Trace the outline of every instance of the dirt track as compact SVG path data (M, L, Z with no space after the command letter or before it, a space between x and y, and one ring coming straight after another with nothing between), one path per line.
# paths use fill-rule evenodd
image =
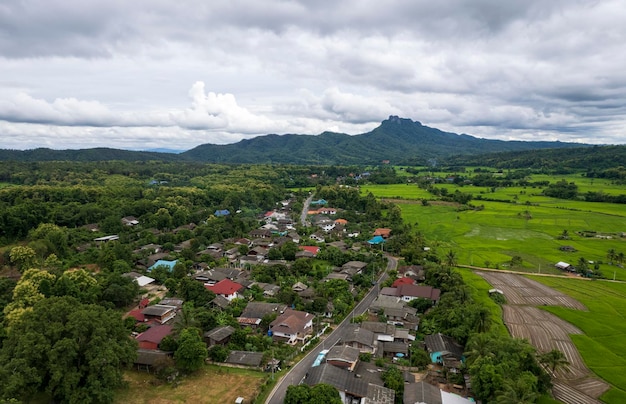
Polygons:
M509 331L513 337L526 339L542 353L557 349L563 352L570 364L568 369L562 369L553 374L553 393L555 398L567 404L600 403L597 398L611 387L608 384L592 375L569 336L573 334L583 334L578 328L546 311L540 309L534 306L548 305L559 306L580 310L587 310L585 306L576 300L564 294L546 286L517 274L476 271L489 283L504 293L508 303L503 306L503 319Z

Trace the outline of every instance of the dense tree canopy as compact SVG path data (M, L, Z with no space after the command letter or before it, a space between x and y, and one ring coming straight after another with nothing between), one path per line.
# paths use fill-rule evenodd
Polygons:
M65 296L48 298L39 301L15 323L8 330L8 334L0 352L0 393L4 399L16 398L26 401L37 392L45 391L55 400L72 403L104 403L113 401L114 389L122 385L122 366L133 363L136 353L136 341L129 339L120 314L96 305L80 303L77 299Z

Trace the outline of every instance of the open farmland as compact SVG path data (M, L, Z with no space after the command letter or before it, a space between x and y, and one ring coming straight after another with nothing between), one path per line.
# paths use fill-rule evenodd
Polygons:
M587 307L589 311L580 311L551 306L543 308L580 329L584 333L579 335L573 335L572 339L588 367L596 374L615 387L600 397L603 401L611 403L621 403L626 402L626 323L626 284L622 283L606 281L595 281L589 282L559 278L532 277L545 285L562 292L578 300Z
M455 250L459 263L484 267L508 269L513 256L522 257L522 266L513 269L530 272L559 273L554 267L555 262L563 261L575 265L583 257L592 268L596 263L605 277L626 280L626 270L616 265L610 265L607 260L607 252L612 249L618 252L626 252L626 239L620 236L626 229L626 206L618 204L559 199L542 195L542 189L538 187L501 187L497 188L435 184L436 188L446 188L450 194L456 191L473 194L473 199L470 203L480 209L460 209L460 205L443 201L413 184L399 184L362 187L362 192L370 192L380 198L391 200L400 206L405 222L415 224L417 229L427 236L432 248L440 251ZM610 184L605 180L591 180L571 175L567 180L574 180L597 192L610 189L612 193L626 193L625 187ZM542 175L540 180L555 182L562 178ZM572 252L560 251L561 247L574 248ZM569 239L559 239L564 231L568 233ZM424 198L429 200L428 207L421 204Z
M608 384L591 374L573 339L575 337L586 337L579 327L549 312L542 310L538 306L589 314L590 312L585 305L567 294L557 291L539 282L515 274L495 272L480 272L479 274L493 286L503 291L508 303L503 306L503 319L512 336L527 339L541 354L556 348L563 352L570 365L566 368L559 369L552 375L555 379L553 393L556 398L568 404L589 403L599 403L597 399L610 388ZM592 283L578 279L568 280L573 288ZM623 387L615 384L616 388L611 394L617 396Z

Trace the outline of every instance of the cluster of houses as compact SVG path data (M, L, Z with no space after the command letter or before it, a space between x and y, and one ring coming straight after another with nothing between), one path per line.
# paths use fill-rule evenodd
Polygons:
M381 379L381 369L369 362L359 360L359 355L364 354L393 361L408 356L414 337L411 333L419 327L418 311L407 303L415 299L428 299L435 305L441 293L438 289L417 284L424 281L424 268L419 266L399 267L399 277L390 287L383 287L369 309L369 321L350 325L337 345L324 352L303 381L310 385L326 383L338 388L344 402L363 403L394 403L394 391L385 387ZM278 262L268 260L269 250L288 242L301 243L302 237L297 233L289 211L289 201L283 201L282 208L265 213L261 219L262 226L249 232L245 238L223 240L195 253L197 258L193 278L217 296L211 303L216 308L226 308L234 299L241 298L246 289L260 288L265 298L273 298L280 292L280 286L250 279L250 272L244 269L251 265L270 265ZM255 301L249 301L237 321L240 328L261 328L263 322L273 340L293 345L305 343L314 333L315 315L294 309L284 304ZM183 301L175 299L161 299L158 304L150 305L147 299L141 301L138 308L127 314L150 328L135 336L139 344L137 367L148 368L169 354L158 349L165 337L172 334L177 313L182 309ZM346 232L347 220L332 218L338 214L338 209L328 207L325 200L312 201L308 214L310 221L317 229L309 238L315 242L324 244L329 235L341 240L326 244L344 251L349 247L341 239L360 235ZM462 360L462 350L449 336L427 336L423 346L429 353L433 362L453 372L457 371ZM171 253L158 244L147 244L134 251L138 257L137 268L148 274L160 266L172 272L178 260L170 260ZM423 402L446 403L445 392L426 383L416 382L407 371L404 402L409 403ZM333 269L323 280L341 279L351 283L355 276L363 273L368 263L360 261L351 261ZM231 351L225 362L232 366L245 366L262 368L263 352ZM227 325L217 327L204 333L204 340L208 348L218 345L227 346L237 326ZM304 302L313 301L315 290L302 282L298 282L290 287ZM383 245L391 235L391 229L379 228L374 231L371 240L363 246ZM300 245L295 258L315 258L321 247ZM155 279L137 272L127 274L142 287L149 287ZM228 267L208 268L204 255L225 263ZM174 245L174 253L191 247L191 240L186 240ZM131 216L121 219L124 226L139 226L139 220ZM97 244L120 239L116 234L95 239ZM192 223L176 228L173 232L192 231L196 226ZM328 301L326 312L318 314L330 318L333 314L332 301ZM228 210L215 211L215 217L231 215ZM423 397L436 397L426 402Z

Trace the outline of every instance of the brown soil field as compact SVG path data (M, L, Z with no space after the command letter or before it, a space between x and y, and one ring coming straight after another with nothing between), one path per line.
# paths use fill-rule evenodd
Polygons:
M553 379L553 394L555 398L567 404L600 403L597 398L610 388L608 384L592 375L572 341L570 335L583 333L578 328L550 313L540 309L536 306L548 305L561 306L577 310L587 310L585 306L576 300L560 292L520 275L508 273L486 272L477 271L477 273L493 286L503 292L508 304L503 305L503 319L512 337L527 339L541 354L555 349L562 351L569 362L569 367L565 369L560 369L551 375Z

